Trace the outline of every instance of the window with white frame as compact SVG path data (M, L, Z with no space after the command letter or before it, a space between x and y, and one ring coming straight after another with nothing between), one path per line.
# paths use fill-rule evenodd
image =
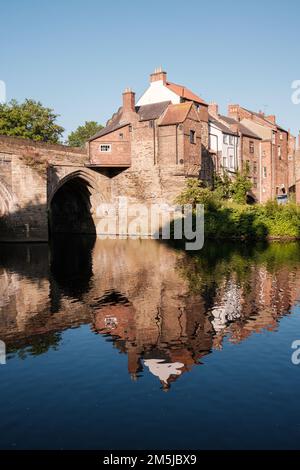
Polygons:
M111 152L111 144L101 144L99 147L100 152L106 153L107 152Z
M234 138L231 134L229 137L229 143L230 145L234 145Z
M223 143L226 144L228 143L228 136L224 134L223 137Z

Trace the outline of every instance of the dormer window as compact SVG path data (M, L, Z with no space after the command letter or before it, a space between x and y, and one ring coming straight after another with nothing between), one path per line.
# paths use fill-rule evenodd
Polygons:
M106 153L107 152L111 152L111 144L101 144L99 147L100 152Z

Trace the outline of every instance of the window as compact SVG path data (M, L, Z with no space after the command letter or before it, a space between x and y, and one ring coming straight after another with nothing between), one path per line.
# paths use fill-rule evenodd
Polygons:
M149 122L149 127L152 128L154 127L154 122L155 121L151 120Z
M284 134L280 133L280 140L283 140L283 135Z
M195 144L196 143L195 139L196 141L195 136L195 132L194 130L190 130L190 142L191 144Z
M223 143L226 144L228 143L228 136L227 135L223 135Z
M255 176L253 179L253 186L256 190L257 186L257 179Z
M272 134L272 143L275 144L276 142L276 134L274 131Z
M267 178L267 167L263 167L263 178Z
M99 148L100 150L100 152L111 152L111 144L101 144Z
M253 173L256 174L257 174L257 162L253 162Z
M123 140L124 136L123 133L120 133L119 136L120 140Z
M232 155L229 156L230 165L230 169L234 169L234 156Z
M233 136L229 136L229 143L230 145L234 145L234 137Z
M223 168L227 168L227 157L223 157Z
M252 142L251 140L249 143L249 149L250 153L251 153L253 154L255 149L254 144L253 140Z
M278 156L280 160L281 158L281 146L278 146Z

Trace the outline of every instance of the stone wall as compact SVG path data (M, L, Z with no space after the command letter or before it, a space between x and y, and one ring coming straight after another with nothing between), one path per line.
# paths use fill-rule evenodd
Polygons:
M0 136L0 227L0 240L17 240L21 241L48 240L48 207L49 189L57 184L61 176L62 168L66 169L66 165L70 165L71 171L75 168L82 168L87 160L86 150L71 148L60 145L53 145L34 142L30 140L4 136Z

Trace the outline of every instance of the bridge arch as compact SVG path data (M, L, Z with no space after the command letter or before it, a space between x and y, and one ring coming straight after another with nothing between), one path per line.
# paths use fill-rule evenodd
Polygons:
M71 233L92 234L96 234L96 210L97 204L105 199L104 192L99 189L99 176L88 169L76 169L57 180L48 197L49 229L50 233Z

